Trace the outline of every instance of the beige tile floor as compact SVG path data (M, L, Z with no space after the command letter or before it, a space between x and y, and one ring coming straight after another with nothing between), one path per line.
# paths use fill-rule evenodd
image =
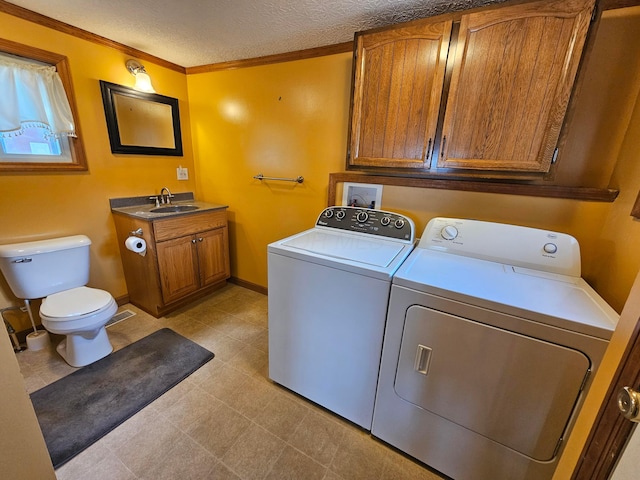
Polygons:
M157 319L128 304L122 307L136 312L135 316L109 327L108 332L115 349L119 349L161 328L168 327L215 353L216 358L56 471L58 480L201 479L219 479L382 480L436 480L445 478L418 464L344 420L273 383L268 378L267 296L234 285L228 286L170 315ZM56 354L53 345L50 349L37 352L27 351L17 354L28 391L32 392L74 371Z

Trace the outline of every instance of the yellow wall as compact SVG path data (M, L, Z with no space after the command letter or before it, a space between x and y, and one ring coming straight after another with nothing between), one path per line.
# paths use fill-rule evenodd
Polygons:
M99 84L99 79L131 87L135 80L124 67L128 56L114 49L96 44L0 13L0 37L65 55L69 60L89 170L85 172L66 174L0 174L0 244L74 234L86 234L92 239L90 285L107 290L117 298L127 293L108 200L113 197L134 196L158 193L162 186L168 186L173 192L194 191L195 187L186 75L143 61L158 93L179 99L185 157L113 155L110 150ZM0 307L19 304L2 278L0 282ZM177 182L175 169L181 164L189 168L190 180ZM16 329L27 328L22 324Z
M630 87L619 89L628 92L627 104L630 117L629 124L619 148L618 159L611 181L611 187L619 190L620 194L612 206L611 212L599 233L595 246L597 253L590 264L588 274L595 289L615 308L620 312L640 266L640 249L637 244L640 237L640 222L629 215L640 189L640 101L638 97L640 86L640 44L636 39L640 28L640 6L615 11L607 12L607 22L602 24L598 32L598 38L611 43L622 40L626 59L633 58L637 61L625 62L624 75L615 75L619 83L623 82ZM617 111L612 115L627 116L627 111Z
M326 204L328 173L343 170L347 129L351 60L351 54L342 54L313 59L210 73L188 75L188 82L198 195L204 200L229 205L232 276L265 287L267 282L266 247L268 243L313 226L316 216ZM304 177L304 184L253 180L258 173L278 177Z

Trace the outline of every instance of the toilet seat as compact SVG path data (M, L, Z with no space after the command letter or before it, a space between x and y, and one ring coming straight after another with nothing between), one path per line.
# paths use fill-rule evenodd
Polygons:
M56 348L57 352L72 366L81 367L94 362L110 354L113 349L108 337L105 326L116 312L118 307L114 298L107 291L85 287L79 287L49 295L43 300L40 309L40 315L43 326L51 333L67 336Z
M111 304L116 302L111 295L106 291L83 286L60 292L50 295L43 300L40 309L40 315L47 318L48 321L67 321L72 319L77 320L81 319L87 316L92 316L98 313L102 310L110 309Z

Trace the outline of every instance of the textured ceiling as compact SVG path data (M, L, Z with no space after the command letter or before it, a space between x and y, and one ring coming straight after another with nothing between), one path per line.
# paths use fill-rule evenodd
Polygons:
M355 32L452 11L461 10L497 2L502 0L222 0L10 0L8 2L129 46L184 67L198 66L289 52L351 41Z

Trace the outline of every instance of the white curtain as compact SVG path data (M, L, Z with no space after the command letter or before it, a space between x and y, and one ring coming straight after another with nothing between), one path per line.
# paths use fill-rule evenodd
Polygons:
M0 56L0 137L6 137L20 135L25 127L40 127L48 130L47 136L53 136L57 138L67 136L76 137L75 128L70 106L61 80L54 66L43 66L16 61Z

